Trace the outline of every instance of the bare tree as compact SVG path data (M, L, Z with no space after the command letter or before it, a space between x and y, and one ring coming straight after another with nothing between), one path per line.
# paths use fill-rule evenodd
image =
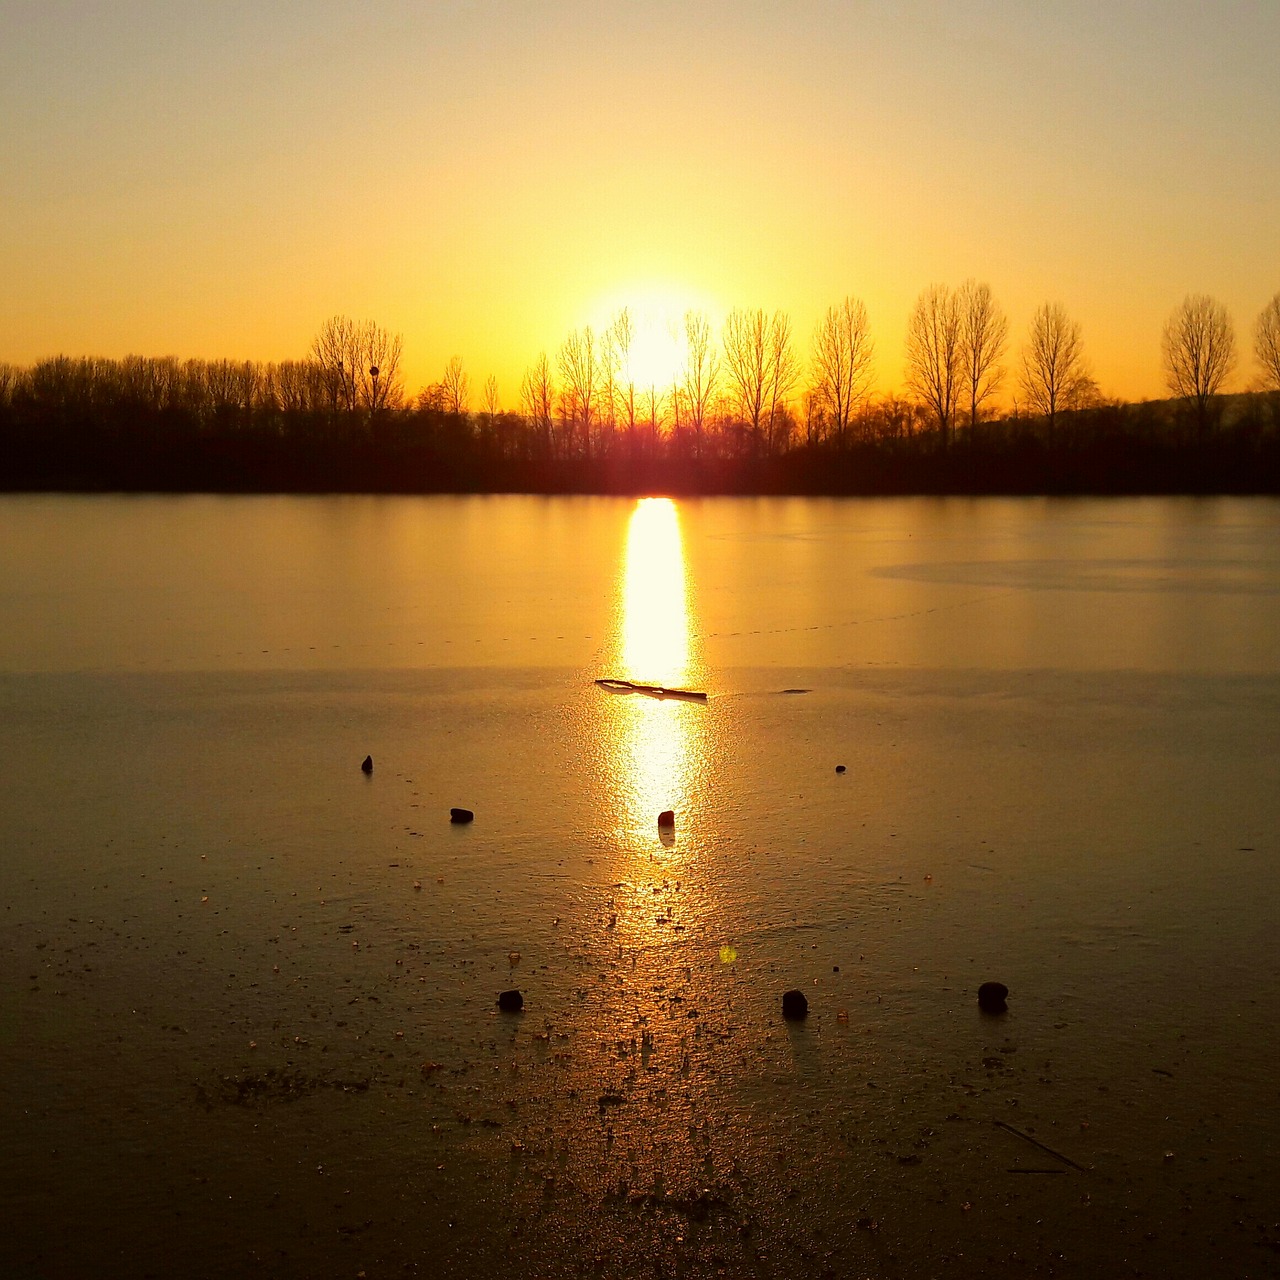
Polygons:
M243 403L243 389L239 366L230 360L223 359L204 363L205 385L215 412L224 417L232 415Z
M399 369L402 352L402 340L400 335L391 333L372 322L367 322L357 327L358 350L357 354L357 393L361 405L372 413L381 409L399 407L403 392Z
M964 371L963 333L960 297L946 286L935 284L926 289L919 297L909 318L906 342L906 385L930 410L937 425L941 447L947 449Z
M800 378L801 369L792 344L790 317L776 310L771 320L767 340L766 365L768 407L766 425L768 450L771 454L784 451L795 426L795 420L788 407L789 400Z
M1162 337L1162 354L1167 386L1172 393L1188 401L1194 408L1198 437L1203 438L1207 431L1211 398L1216 394L1235 363L1235 341L1233 325L1225 308L1207 295L1188 295L1167 321Z
M735 308L726 317L722 338L728 377L736 413L749 428L756 451L760 451L761 424L764 413L767 381L767 322L763 309L750 312Z
M775 444L774 431L780 409L794 387L799 372L790 341L790 320L780 311L769 317L760 309L750 312L736 308L727 315L723 333L723 343L734 411L750 430L753 452L772 452Z
M1049 437L1053 437L1057 417L1062 412L1083 407L1095 392L1095 386L1084 359L1080 324L1068 318L1063 307L1057 303L1042 305L1033 317L1027 344L1023 349L1021 384L1025 398L1032 410L1045 418Z
M415 401L415 407L418 411L441 413L446 412L446 392L442 382L430 383L420 391Z
M820 394L811 386L805 390L801 398L802 423L805 445L811 448L822 444L826 437L826 424Z
M597 415L600 372L600 361L593 332L589 326L580 331L574 330L562 345L559 355L559 368L562 381L561 393L564 416L580 439L584 457L590 458L592 451L592 434Z
M969 427L971 440L982 409L1001 387L1005 372L1002 363L1007 344L1008 322L992 295L989 285L970 279L961 286L957 294L960 319L961 391L969 406Z
M1277 292L1259 315L1255 327L1255 355L1261 367L1264 387L1272 391L1280 392L1280 292Z
M697 452L701 452L705 425L716 394L719 377L719 356L713 344L710 322L703 313L688 311L685 317L686 359L683 380L684 401Z
M547 356L543 351L533 366L524 375L521 390L521 402L527 417L540 439L547 454L552 452L554 409L556 395L554 382Z
M355 373L360 364L355 323L346 317L335 316L323 324L312 343L311 354L322 371L330 399L330 408L335 409L355 410L356 405Z
M647 426L649 448L655 450L662 430L665 411L665 395L652 384L642 393L641 400Z
M329 393L331 407L351 411L362 408L371 412L399 404L402 394L399 370L402 347L401 337L390 333L371 321L359 323L337 315L323 324L312 344L311 355L320 368Z
M619 378L617 393L629 440L634 449L637 418L637 387L631 365L631 358L636 336L635 325L628 309L624 307L614 318L607 333L610 348Z
M446 366L442 380L445 412L464 417L468 410L470 387L469 375L464 371L461 356L453 355Z
M918 400L913 397L901 396L891 391L886 393L874 407L870 427L875 436L882 440L913 439L923 410Z
M817 327L814 338L813 367L813 386L814 402L806 416L811 420L814 409L821 408L838 445L846 444L849 425L856 411L866 399L872 379L874 345L870 337L868 320L864 304L856 298L846 297L839 306L830 307ZM806 431L813 438L813 429Z
M616 431L618 410L621 393L619 378L622 371L622 357L617 345L613 322L600 333L597 349L598 374L597 413L601 451L607 453L612 447Z
M272 390L277 404L282 411L297 412L320 410L328 407L323 370L314 360L299 361L282 361L271 369Z

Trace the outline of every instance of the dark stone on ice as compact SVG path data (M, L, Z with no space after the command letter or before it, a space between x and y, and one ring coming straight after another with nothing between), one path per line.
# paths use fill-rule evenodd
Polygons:
M808 1001L802 991L793 988L782 995L782 1011L784 1018L792 1020L802 1020L807 1016L808 1008Z
M450 821L454 824L464 824L472 822L475 816L473 811L463 808L455 807L450 809Z
M980 1009L988 1013L1002 1013L1007 1011L1006 999L1009 993L1007 985L997 982L985 982L978 988L978 1002Z
M658 827L661 829L673 829L675 825L675 815L673 810L667 810L661 812L658 816Z
M373 761L371 755L367 755L364 760L361 766L362 770L365 774L371 774L373 771Z
M837 774L842 774L846 772L846 765L840 764L834 767Z
M520 1012L523 1008L524 1000L521 992L517 989L500 992L497 1003L500 1010L507 1012Z

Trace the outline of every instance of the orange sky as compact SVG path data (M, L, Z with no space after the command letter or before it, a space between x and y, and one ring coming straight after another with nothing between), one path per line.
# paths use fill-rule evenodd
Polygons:
M695 305L719 320L731 305L787 309L804 346L821 311L850 293L870 312L881 389L900 385L902 334L915 297L928 283L986 279L1009 315L1015 351L1037 305L1059 300L1079 322L1104 395L1160 396L1159 333L1166 315L1189 291L1214 294L1234 313L1243 358L1233 386L1247 384L1252 320L1280 286L1280 138L1280 5L1269 3L997 3L636 3L415 3L205 4L187 0L9 0L0 55L0 118L3 122L0 359L22 364L52 353L300 358L328 315L370 318L403 335L408 388L436 379L451 354L460 354L477 391L491 372L514 407L522 370L579 324L603 325L621 304L661 321Z

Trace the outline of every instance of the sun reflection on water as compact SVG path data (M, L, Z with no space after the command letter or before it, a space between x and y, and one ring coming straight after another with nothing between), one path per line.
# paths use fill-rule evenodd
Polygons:
M677 509L671 499L641 498L632 515L628 529L619 612L620 657L626 679L678 687L689 678L690 644L688 592L682 539Z
M642 684L684 689L698 682L701 672L691 620L690 594L678 509L670 498L641 498L631 516L621 569L608 675ZM699 703L631 694L608 698L603 743L608 765L618 833L631 848L651 850L658 840L657 815L664 810L676 811L676 844L695 810L694 799L704 769L706 707Z

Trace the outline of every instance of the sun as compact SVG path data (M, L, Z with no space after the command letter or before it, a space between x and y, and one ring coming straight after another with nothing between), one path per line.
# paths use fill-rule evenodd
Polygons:
M715 300L689 287L672 283L636 283L613 290L592 308L593 318L601 334L608 332L623 312L629 317L631 334L628 348L622 358L618 376L624 385L631 384L639 391L666 391L679 381L683 374L686 354L685 319L690 312L705 314L717 332L722 321L722 309Z
M644 390L669 388L679 380L684 364L684 344L680 321L650 313L632 317L634 334L620 373L621 380Z

